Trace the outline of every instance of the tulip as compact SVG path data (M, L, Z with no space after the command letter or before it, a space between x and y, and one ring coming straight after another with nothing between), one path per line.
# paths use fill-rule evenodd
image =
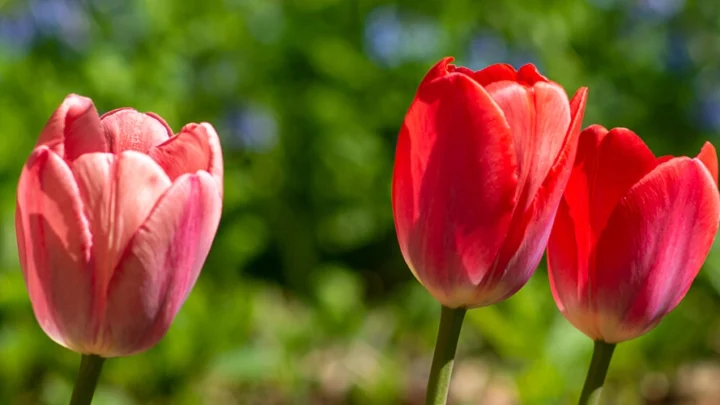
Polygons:
M51 117L23 169L18 186L16 218L16 230L20 262L36 319L45 333L57 343L79 353L104 357L126 356L148 350L164 336L199 275L217 229L221 212L223 188L223 162L218 136L210 123L188 124L176 136L162 118L152 113L144 114L129 108L118 109L99 116L91 99L70 94Z
M498 64L476 72L449 64L452 58L445 58L435 65L422 81L401 129L396 150L392 192L393 211L398 240L404 258L416 278L442 305L450 308L486 306L504 300L524 285L536 269L544 251L558 204L572 168L588 90L581 87L570 102L562 87L540 75L533 65L525 65L516 72L510 65Z
M720 195L717 188L718 164L715 148L707 142L696 158L667 156L656 158L639 137L628 129L616 128L609 131L597 124L581 132L575 164L557 214L547 249L548 266L551 289L558 308L575 327L595 341L595 349L580 403L585 404L593 391L602 385L616 344L645 334L657 325L663 317L675 308L686 294L709 252L720 223Z
M396 232L403 257L416 278L442 306L439 332L428 385L427 404L445 404L457 341L466 309L494 304L509 297L522 287L534 272L543 254L558 204L571 171L586 101L587 89L581 88L570 101L562 87L541 75L533 65L525 65L517 71L508 65L499 64L477 71L451 65L452 57L438 62L425 76L407 113L398 139L393 176L392 201Z
M575 327L594 340L617 343L641 336L655 327L663 317L675 308L686 294L709 252L720 223L720 198L717 188L718 164L715 148L707 142L696 158L665 156L657 159L639 137L628 129L616 128L609 131L595 124L581 133L576 162L559 209L548 246L548 265L551 287L558 308Z

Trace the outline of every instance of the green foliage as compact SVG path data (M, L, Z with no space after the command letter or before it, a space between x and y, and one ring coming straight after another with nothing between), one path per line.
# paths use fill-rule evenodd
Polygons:
M641 2L552 0L502 1L260 0L150 1L0 0L0 377L0 404L64 404L68 398L80 357L52 343L35 323L19 268L14 237L15 186L23 164L47 118L68 92L92 97L102 112L124 105L161 114L177 132L185 122L210 121L222 136L226 166L226 191L223 222L201 278L163 342L145 354L107 361L95 404L421 404L440 309L413 278L397 250L389 198L394 143L405 112L425 71L442 56L455 55L458 63L477 69L494 62L537 63L543 73L572 91L584 84L591 88L585 122L628 127L640 134L657 154L696 154L705 139L716 142L720 121L720 60L716 56L720 5L712 0ZM523 290L499 306L469 311L462 335L452 394L454 404L569 404L577 399L593 344L568 324L555 308L543 267ZM720 346L720 250L715 249L687 299L649 335L619 346L609 372L608 390L622 405L687 395L714 403L719 397L701 397L703 375L717 375Z

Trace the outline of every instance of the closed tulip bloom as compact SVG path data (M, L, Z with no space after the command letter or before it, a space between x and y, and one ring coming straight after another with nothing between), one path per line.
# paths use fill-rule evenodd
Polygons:
M512 295L525 284L534 271L544 251L558 204L572 168L588 90L581 88L570 101L562 87L542 76L533 65L525 65L517 71L508 65L499 64L477 71L452 65L447 57L435 65L422 81L406 116L398 139L393 176L392 197L395 226L400 247L405 260L416 278L443 305L450 308L471 308L494 304Z
M654 328L662 318L675 308L686 294L709 252L720 222L720 198L717 187L718 163L714 147L707 142L696 158L667 156L656 158L639 137L628 129L616 128L609 131L600 126L591 126L581 133L575 165L561 203L548 246L548 263L551 286L558 308L573 325L594 340L616 343L639 337Z
M218 136L210 124L187 124L176 136L160 116L127 108L114 110L100 117L90 99L70 94L51 117L23 169L18 186L16 218L16 230L20 262L35 315L41 327L52 340L74 351L106 357L125 356L143 351L155 345L164 335L194 285L208 253L220 220L223 189L223 162Z

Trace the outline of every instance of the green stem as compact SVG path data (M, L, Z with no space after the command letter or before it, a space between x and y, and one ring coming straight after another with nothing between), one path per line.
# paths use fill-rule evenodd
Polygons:
M465 308L457 308L455 309L442 306L441 316L437 339L427 388L426 405L446 405L450 382L458 340L466 310Z
M70 405L87 405L91 404L92 400L102 368L105 359L96 355L89 355L83 354L81 360L80 366L73 391Z
M594 345L592 359L584 385L579 403L579 405L586 405L592 393L599 388L603 386L611 360L616 344L608 343L598 340L593 343Z

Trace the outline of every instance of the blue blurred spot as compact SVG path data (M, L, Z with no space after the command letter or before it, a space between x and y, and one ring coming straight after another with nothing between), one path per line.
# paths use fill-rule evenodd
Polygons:
M12 16L0 16L0 52L7 53L12 57L20 57L28 52L36 34L36 30L32 17L28 12L23 14Z
M274 148L277 143L278 133L278 124L271 109L261 105L253 104L230 113L227 119L229 130L230 142L237 147L254 152L266 152Z
M701 127L706 130L713 131L720 131L720 72L712 69L705 69L698 73L694 79L695 97L695 108L692 110L693 118L699 121Z
M703 96L700 100L699 116L702 126L707 130L716 131L720 131L720 91L716 91Z
M458 59L458 63L475 70L479 70L493 64L502 63L507 63L518 69L525 64L532 63L540 70L542 70L535 53L527 49L519 49L509 46L505 40L501 37L492 33L484 32L476 35L470 43L467 61Z
M670 33L667 38L667 45L666 66L668 70L677 72L682 71L686 68L691 66L693 62L689 53L687 41L686 37L680 33Z
M662 20L662 21L670 19L681 11L682 11L685 5L685 0L638 0L635 6L635 13L640 19Z
M538 70L542 72L543 68L536 54L530 50L526 49L519 49L512 50L512 48L507 61L507 63L511 64L516 70L524 65L529 64L533 64Z
M689 112L694 120L698 121L699 125L703 130L716 132L720 131L720 71L716 69L706 68L696 74L693 81L695 100L693 107Z
M396 10L390 7L382 7L374 9L368 16L365 29L365 40L370 56L374 59L389 65L397 65L400 61L395 57L400 51L402 44L402 28Z
M413 61L422 61L436 55L442 44L445 35L435 20L424 16L399 13L395 7L389 6L381 6L373 10L367 17L364 34L366 51L373 60L387 66L396 66L404 62Z
M490 33L482 33L475 36L470 45L468 61L465 65L474 70L478 70L486 67L489 65L497 63L507 63L508 55L508 46L504 39Z
M63 0L29 0L29 6L30 12L35 22L38 32L43 35L49 37L57 37L64 43L69 46L76 49L83 49L87 44L89 39L90 23L87 12L81 3L73 1Z
M406 60L424 60L434 55L438 51L443 32L435 21L425 18L419 18L406 22L403 26L403 38L406 46L403 53Z

